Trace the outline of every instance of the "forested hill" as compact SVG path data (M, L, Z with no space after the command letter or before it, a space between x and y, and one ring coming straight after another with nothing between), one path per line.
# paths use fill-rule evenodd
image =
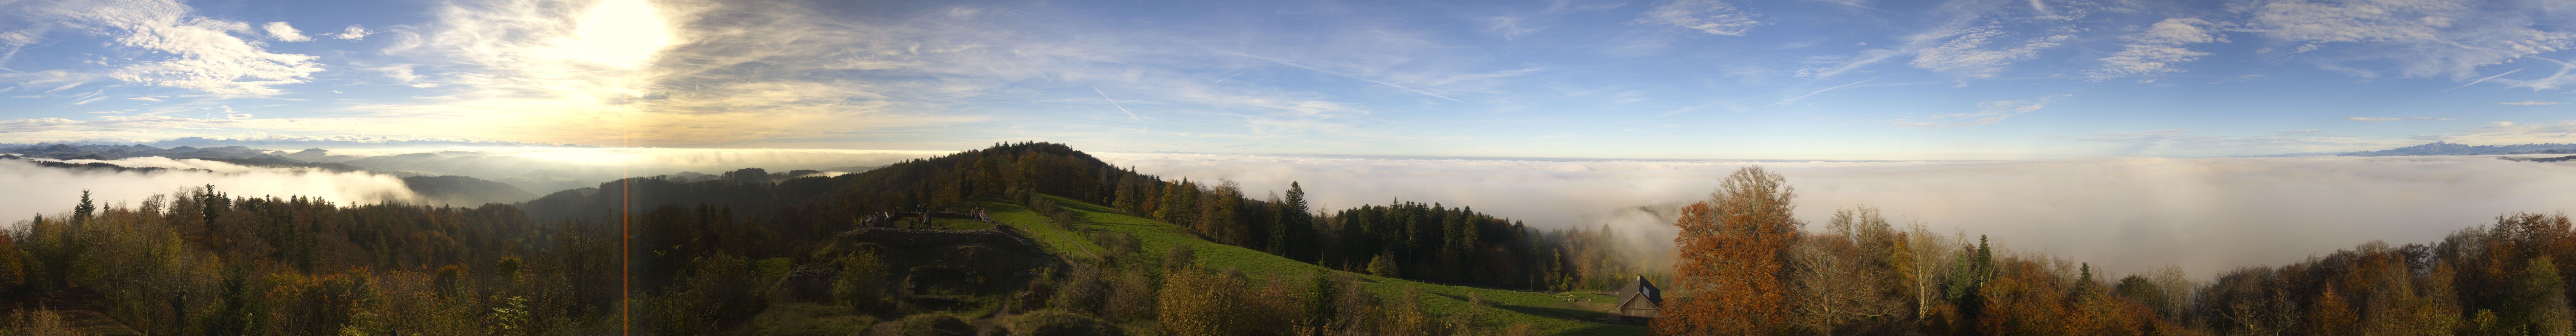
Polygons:
M1253 249L1342 270L1433 281L1515 288L1560 289L1615 286L1608 279L1640 273L1604 259L1618 258L1602 241L1609 235L1591 230L1541 232L1515 221L1475 212L1472 208L1405 202L1320 213L1305 206L1302 189L1293 188L1282 195L1253 199L1231 181L1171 180L1116 166L1062 144L1023 141L902 162L863 172L837 176L772 179L752 168L710 181L682 182L666 177L628 179L606 183L597 188L562 191L522 204L533 219L610 222L621 209L641 213L668 207L699 207L728 220L759 224L778 234L826 235L845 230L870 214L917 210L972 211L969 200L984 197L1023 200L1031 193L1042 193L1108 206L1129 214L1180 225L1208 240Z
M1211 241L1247 248L1349 271L1364 272L1377 260L1376 273L1387 276L1517 288L1543 287L1553 279L1563 279L1558 253L1539 243L1539 233L1516 222L1460 208L1410 202L1346 210L1324 217L1306 205L1302 189L1294 185L1282 195L1253 199L1232 181L1169 180L1114 166L1060 143L1015 143L891 165L880 169L841 177L843 189L818 206L851 206L847 209L805 209L812 214L838 211L897 211L918 203L945 209L973 197L991 194L1019 200L1032 191L1109 206L1129 214L1180 225Z
M953 271L925 261L950 254L889 252L843 236L871 214L919 209L962 211L987 208L1019 222L1060 230L1077 222L1120 220L1135 227L1166 227L1213 241L1341 269L1486 287L1565 287L1592 273L1615 256L1598 249L1542 247L1540 236L1566 243L1607 236L1595 230L1541 234L1499 218L1435 204L1401 203L1313 216L1294 187L1278 199L1249 199L1232 183L1167 180L1118 168L1060 144L1018 143L895 164L866 172L826 177L744 170L714 178L633 178L514 204L488 204L472 208L395 204L349 205L302 197L244 197L212 185L146 199L134 206L97 204L86 198L67 213L27 219L0 240L0 295L62 297L77 305L47 305L102 316L150 334L193 335L573 335L618 330L664 335L771 334L848 334L854 328L905 329L955 316L984 319L975 307L1026 307L1014 291L1041 293L1059 284L1045 281L987 284L1017 289L918 287L888 273ZM1117 307L1111 321L1154 321L1154 304L1182 304L1195 289L1157 290L1179 266L1127 262L1084 283L1120 285L1063 290L1106 295L1099 307ZM1349 303L1379 300L1369 295L1298 298L1276 281L1309 279L1310 274L1261 274L1259 283L1215 268L1181 278L1263 286L1262 302ZM1389 299L1398 315L1343 318L1400 326L1434 325L1421 310L1448 311L1459 321L1478 320L1477 308L1424 306L1414 299ZM1111 255L1144 239L1103 233L1075 250ZM1072 218L1053 202L1103 204L1094 210L1136 215ZM1577 304L1581 296L1508 295L1524 305ZM973 230L993 223L940 217L944 230ZM812 333L762 329L781 325L837 326ZM1148 235L1152 245L1199 239ZM983 247L959 246L952 255L977 256ZM19 323L0 321L0 336L22 329ZM1051 222L1031 222L1031 209L1044 209ZM1333 327L1354 330L1378 328L1370 324ZM1083 278L1046 270L1029 274ZM1058 319L1012 321L1049 325ZM1584 318L1560 312L1545 318ZM905 319L878 324L879 317Z

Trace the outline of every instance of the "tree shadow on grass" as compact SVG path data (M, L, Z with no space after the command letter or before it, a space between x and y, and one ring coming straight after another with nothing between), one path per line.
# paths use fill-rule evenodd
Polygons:
M1586 322L1595 322L1599 318L1606 316L1606 312L1602 312L1556 307L1547 307L1505 304L1497 302L1489 302L1490 306L1505 310L1536 316ZM1432 294L1464 302L1468 301L1468 297L1439 293Z
M1635 325L1603 324L1592 324L1579 328L1553 334L1552 335L1568 336L1589 335L1646 335L1650 332L1645 326Z

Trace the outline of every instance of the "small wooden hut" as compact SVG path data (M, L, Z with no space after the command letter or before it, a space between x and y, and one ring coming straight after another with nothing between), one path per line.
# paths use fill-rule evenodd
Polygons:
M1644 277L1640 275L1620 290L1616 298L1616 304L1613 309L1605 319L1615 323L1644 323L1660 316L1659 310L1662 301L1661 290L1655 286Z

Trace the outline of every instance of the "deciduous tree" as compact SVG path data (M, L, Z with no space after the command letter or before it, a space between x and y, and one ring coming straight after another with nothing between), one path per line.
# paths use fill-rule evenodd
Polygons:
M1783 332L1790 316L1785 301L1784 265L1788 262L1791 244L1799 238L1801 224L1792 217L1794 192L1781 176L1752 165L1738 170L1722 181L1718 190L1707 200L1684 207L1675 225L1680 228L1676 242L1679 258L1674 265L1674 284L1660 317L1651 326L1659 333L1681 335L1767 335Z

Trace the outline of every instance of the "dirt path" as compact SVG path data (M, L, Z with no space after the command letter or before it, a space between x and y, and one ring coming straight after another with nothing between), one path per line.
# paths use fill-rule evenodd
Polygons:
M138 330L79 302L84 296L78 293L53 292L41 294L23 296L0 301L0 310L10 311L39 308L49 309L59 314L74 326L102 336L140 336L145 334Z

